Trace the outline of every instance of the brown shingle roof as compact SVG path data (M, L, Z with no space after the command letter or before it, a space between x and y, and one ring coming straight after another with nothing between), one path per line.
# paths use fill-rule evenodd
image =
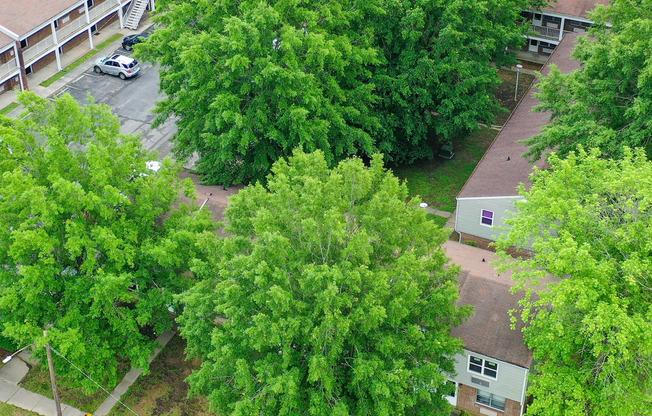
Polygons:
M512 196L517 196L517 185L521 183L529 184L529 176L532 171L532 166L527 159L522 156L528 149L521 141L540 133L542 127L550 121L550 114L546 112L531 112L532 107L540 103L532 94L538 90L532 86L514 111L508 121L489 148L460 192L457 198ZM562 72L566 73L578 68L581 64L570 56L574 48L578 33L568 33L562 40L548 60L542 71L544 75L548 73L550 64L555 63ZM541 160L534 164L540 168L545 167L545 162Z
M608 5L610 1L608 0L558 0L547 7L543 7L542 10L556 12L556 13L588 19L588 12L594 9L596 5L600 4L604 5Z
M510 290L513 284L510 273L497 275L491 263L494 259L494 253L488 251L447 240L445 244L446 255L455 263L461 265L463 272L459 275L460 293L457 305L474 305L474 314L465 322L452 330L452 335L463 340L467 350L471 351L526 368L530 368L532 361L532 355L525 345L521 331L523 324L519 323L516 330L512 330L509 313L510 309L519 309L518 302L522 297L523 293L511 294Z
M0 24L8 29L21 36L27 33L50 20L67 9L76 4L83 5L83 2L79 0L2 0L0 3Z
M1 31L0 33L0 48L1 50L5 50L7 49L6 46L11 45L12 45L14 41L9 37L3 33Z

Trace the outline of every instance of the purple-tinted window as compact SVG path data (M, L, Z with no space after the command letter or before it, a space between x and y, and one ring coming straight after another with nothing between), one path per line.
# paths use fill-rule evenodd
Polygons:
M481 215L481 224L489 226L493 226L493 218L494 214L492 211L486 210L482 210Z

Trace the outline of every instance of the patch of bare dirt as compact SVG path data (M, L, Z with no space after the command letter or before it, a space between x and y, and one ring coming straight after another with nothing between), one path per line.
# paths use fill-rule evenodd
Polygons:
M180 175L180 179L190 178L195 185L197 198L195 200L198 205L204 205L203 209L209 209L215 221L222 221L224 211L228 205L228 198L233 195L239 192L245 186L241 185L227 187L212 185L211 186L202 184L201 180L198 175L192 173L184 169ZM190 199L183 196L180 199L181 202L190 202Z
M527 91L535 79L536 76L522 72L518 75L518 91L516 91L516 81L517 73L514 71L499 69L499 75L503 81L496 92L496 98L502 107L508 110L505 112L499 112L494 120L494 124L501 126L505 124L510 115Z
M199 368L200 364L198 360L186 361L185 351L186 343L179 335L175 335L159 355L152 363L150 367L150 374L142 376L123 399L135 412L141 415L162 416L208 416L213 414L208 411L208 400L203 397L196 397L188 398L189 385L185 381L192 371ZM119 404L109 414L114 416L131 415L133 414Z

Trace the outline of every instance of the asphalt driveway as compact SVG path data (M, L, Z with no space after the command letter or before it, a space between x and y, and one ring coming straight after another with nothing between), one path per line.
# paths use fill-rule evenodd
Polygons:
M169 119L162 125L155 129L150 128L156 116L152 112L155 107L155 102L164 98L164 94L159 92L159 78L158 67L146 62L140 62L141 70L137 76L123 80L111 75L94 73L92 64L79 76L57 91L54 95L59 96L65 93L69 93L81 103L86 104L89 92L94 98L96 103L108 104L118 116L122 125L122 133L140 135L144 147L149 150L157 150L161 158L171 154L173 146L169 139L177 132L174 120ZM132 52L119 48L110 53L130 56Z

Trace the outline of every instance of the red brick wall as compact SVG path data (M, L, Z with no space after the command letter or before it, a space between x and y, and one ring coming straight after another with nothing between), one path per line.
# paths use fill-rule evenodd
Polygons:
M458 391L457 408L465 411L474 416L485 416L479 411L485 406L481 406L476 403L477 389L459 383ZM500 416L520 416L520 412L521 408L519 403L510 399L506 399L505 407L505 411L503 412L491 408L485 407L487 409L495 411Z
M482 249L488 250L494 252L496 251L495 247L489 245L495 241L464 233L460 233L461 239L459 240L463 243L471 241L475 243L474 245ZM531 251L523 250L519 250L512 246L505 251L513 257L525 258L529 258L533 255Z
M66 53L73 49L83 42L88 41L88 32L89 31L85 30L83 32L71 39L62 46L62 53ZM87 47L90 48L90 46Z
M85 21L85 14L83 13L79 13L79 10L84 10L83 6L82 8L73 10L65 16L63 16L57 20L59 25L58 29L60 29L71 24L74 21L78 19L84 19ZM64 21L68 16L68 21Z
M17 77L13 77L8 80L2 84L0 84L0 94L5 93L3 92L9 91L15 88L20 91L19 80L17 83L14 79Z
M100 31L106 26L115 21L118 20L118 16L117 12L113 13L105 18L100 20L96 25L97 26L97 30Z
M464 233L460 233L461 237L461 242L464 243L470 241L474 242L477 247L487 250L494 251L495 253L495 248L489 246L490 243L493 243L493 240L491 240L473 235L468 234Z
M12 48L0 54L0 65L8 62L11 61L15 60L15 52L13 55L13 48Z
M52 33L50 25L48 25L35 33L31 35L27 38L28 43L27 47L22 50L26 50L39 42L52 35Z
M41 69L56 60L56 56L54 52L51 52L45 56L34 63L32 65L32 71L35 72Z

